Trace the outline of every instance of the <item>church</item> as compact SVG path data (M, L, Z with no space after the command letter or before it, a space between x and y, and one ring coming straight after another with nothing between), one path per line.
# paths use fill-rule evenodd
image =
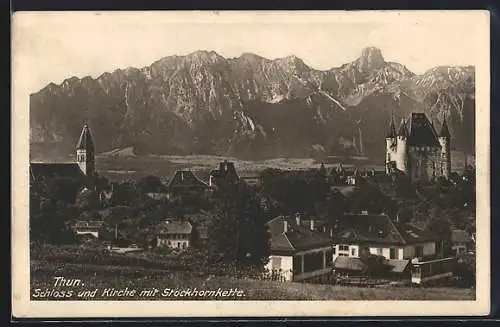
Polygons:
M88 189L94 189L96 173L95 168L95 145L88 125L84 123L76 148L76 162L72 163L30 163L30 183L38 182L46 178L61 177L68 177L76 179L81 183L82 187L86 187Z
M451 136L446 121L446 117L444 117L439 133L437 133L432 122L428 118L425 113L411 113L406 120L403 118L398 131L396 131L394 119L391 119L389 130L386 136L386 159L385 161L387 174L397 171L403 172L414 183L435 181L439 177L449 178L451 171L451 150L450 146Z

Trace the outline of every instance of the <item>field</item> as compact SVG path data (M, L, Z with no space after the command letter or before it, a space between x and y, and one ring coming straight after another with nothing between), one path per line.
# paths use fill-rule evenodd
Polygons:
M195 171L200 178L207 180L210 171L216 168L221 161L226 160L234 162L240 176L253 176L267 168L273 168L285 170L301 170L321 167L321 161L313 158L277 158L259 161L243 160L237 158L208 155L175 156L171 155L154 155L136 156L130 148L100 154L96 158L96 167L100 174L112 180L136 179L148 175L155 175L166 180L178 169L190 169ZM332 156L323 159L326 168L336 166L341 162L345 168L355 166L370 169L384 170L384 166L379 162L375 162L363 157L344 157ZM452 155L452 169L459 172L463 171L465 157L463 153L454 151ZM470 164L474 164L474 157L469 155L466 161Z
M158 255L154 260L141 258L138 254L128 256L111 254L105 258L98 257L91 251L77 255L72 254L78 250L72 249L60 251L52 249L31 261L31 289L33 300L44 300L43 291L55 289L60 292L70 290L75 292L70 299L75 300L186 300L207 299L206 297L194 296L190 297L162 296L164 289L184 289L188 288L201 290L238 289L243 291L240 297L211 297L210 300L226 300L230 299L251 300L474 300L474 290L453 288L415 288L411 287L363 288L340 286L267 281L251 279L239 276L238 278L214 274L202 268L194 269L187 264L183 270L180 266L174 267L172 260L162 261ZM79 287L54 287L53 277L79 278L86 285ZM129 292L136 289L136 294L132 296L111 296L104 291L112 288L118 290L128 288ZM154 296L140 295L141 291L156 288L160 291ZM85 296L79 297L78 292L86 290L96 292L93 297ZM33 296L38 291L39 298ZM89 263L82 263L88 259ZM46 255L50 252L51 256Z

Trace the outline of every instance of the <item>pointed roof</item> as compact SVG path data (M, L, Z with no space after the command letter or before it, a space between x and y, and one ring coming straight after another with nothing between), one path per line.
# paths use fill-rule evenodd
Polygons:
M178 170L170 180L167 187L171 190L173 189L186 188L206 188L209 186L205 182L198 178L192 171L188 170Z
M87 123L85 123L82 129L82 131L76 148L79 149L93 150L94 148L94 144L92 136L89 128Z
M408 136L408 130L406 124L406 123L403 118L398 132L398 136Z
M448 128L447 124L446 117L447 116L443 115L443 121L439 135L439 137L450 137L451 135Z
M438 136L431 122L425 113L411 113L411 114L408 120L408 145L413 146L427 146L432 147L439 146Z
M396 136L396 130L395 128L394 117L391 117L391 120L388 132L386 135L386 138L395 138Z

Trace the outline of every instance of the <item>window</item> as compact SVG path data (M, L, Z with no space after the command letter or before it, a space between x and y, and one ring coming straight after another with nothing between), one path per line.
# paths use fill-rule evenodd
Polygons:
M351 251L351 256L356 256L356 248L352 248Z
M339 245L339 251L349 251L349 246L347 245Z
M177 244L177 248L180 248L181 247L181 243L179 241Z
M377 251L377 255L382 255L382 248L377 248L376 253Z
M332 255L335 255L336 253L336 247L335 245L332 249Z
M390 248L390 259L397 259L397 249L393 248Z
M423 247L421 246L416 246L415 249L415 256L418 257L423 257Z

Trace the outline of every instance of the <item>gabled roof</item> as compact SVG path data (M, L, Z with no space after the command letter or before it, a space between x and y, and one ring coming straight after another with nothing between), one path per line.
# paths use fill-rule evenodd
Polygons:
M196 176L192 171L188 170L178 170L170 180L168 184L168 189L179 188L206 188L209 186Z
M391 244L398 245L432 241L437 240L437 237L429 231L417 227L411 224L394 222L386 215L362 214L346 214L336 219L333 238L335 243L358 243L381 244Z
M436 147L440 146L438 139L437 134L433 126L425 113L412 113L409 118L407 123L408 127L408 146L425 146Z
M172 234L191 234L192 230L192 225L187 221L183 221L167 220L158 224L156 230L158 235L159 234L167 235Z
M30 179L35 181L39 180L43 178L64 177L79 179L85 178L85 176L76 163L30 163Z
M311 231L310 229L297 225L295 219L283 216L279 216L265 223L269 226L271 237L271 245L270 247L271 253L283 253L292 254L302 250L318 248L331 245L331 238L325 233L318 231ZM287 231L284 230L284 222L287 221Z
M82 129L82 131L76 147L76 149L81 149L94 150L94 144L92 136L89 128L87 124L85 124Z
M237 173L233 162L224 161L219 164L219 168L216 170L212 170L210 173L211 176L218 178L225 178L230 180L231 181L236 182L239 178Z

